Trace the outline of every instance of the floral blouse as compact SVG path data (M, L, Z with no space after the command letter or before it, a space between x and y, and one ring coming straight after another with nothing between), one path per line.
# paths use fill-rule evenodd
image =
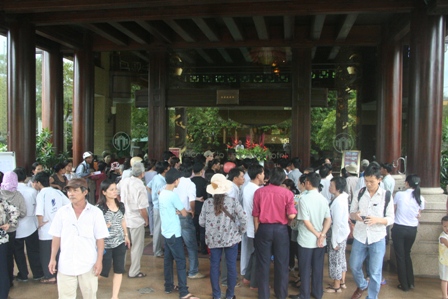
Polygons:
M228 213L234 217L235 221L233 221L223 212L216 216L214 210L213 198L209 198L204 202L201 213L199 217L199 224L203 227L205 227L205 241L209 248L220 248L229 247L241 241L241 235L246 232L246 215L240 203L233 198L226 196L223 204Z
M1 226L8 223L12 226L17 226L19 214L19 210L13 205L11 204L6 200L0 198L0 226ZM9 240L9 236L6 231L0 228L0 244L3 244L8 242Z

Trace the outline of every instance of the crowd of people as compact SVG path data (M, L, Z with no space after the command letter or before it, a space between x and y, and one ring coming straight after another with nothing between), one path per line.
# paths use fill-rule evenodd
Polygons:
M84 298L96 298L99 276L107 277L113 267L112 299L118 298L123 275L126 271L129 278L143 278L148 275L141 271L141 260L145 243L145 230L152 236L153 255L164 260L165 293L178 292L181 299L198 298L189 291L188 279L201 279L206 277L199 269L198 253L210 255L210 282L214 298L236 298L235 287L243 283L258 293L258 298L270 298L270 267L273 262L274 273L273 292L277 298L321 299L324 292L339 293L346 289L346 273L350 265L357 288L350 298L359 299L366 290L369 298L378 298L382 282L382 266L389 235L388 228L393 224L392 235L400 289L405 292L415 287L410 254L425 201L420 193L420 178L414 174L406 177L406 191L394 192L395 183L391 174L393 165L362 160L359 170L356 164L347 165L338 177L333 177L331 163L327 161L318 167L301 170L301 160L296 158L265 162L264 167L255 159L237 160L232 150L225 161L218 159L211 150L192 158L185 157L181 160L169 151L164 152L161 161L145 160L141 157L128 158L124 163L112 162L111 154L103 153L103 161L93 164L94 154L86 151L81 162L75 169L71 160L55 165L51 177L39 163L33 163L31 177L27 176L24 168L19 167L3 175L0 187L0 264L8 266L0 269L0 299L6 298L14 280L25 282L29 279L27 259L34 279L46 284L57 284L59 298L75 298L78 284ZM443 220L444 230L440 237L440 252L448 255L448 218ZM448 275L448 258L440 258L442 290L445 282L444 298L446 298ZM323 286L324 256L328 252L329 275L333 282L328 286ZM299 294L288 295L288 282L300 289ZM349 264L346 259L346 245L350 238L352 243ZM297 280L289 281L290 271L297 271ZM130 267L125 269L127 249L129 249ZM17 266L17 275L13 276L14 259ZM175 264L178 283L173 282ZM221 286L227 286L225 294L221 294ZM237 262L240 255L239 274Z

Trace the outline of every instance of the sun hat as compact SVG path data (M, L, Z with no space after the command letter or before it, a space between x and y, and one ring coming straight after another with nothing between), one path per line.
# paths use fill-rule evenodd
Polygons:
M224 194L228 192L232 189L232 182L228 181L225 176L221 174L216 174L212 176L211 180L211 184L207 186L206 190L209 194L213 195L218 194Z
M345 167L346 171L351 174L358 174L358 168L356 164L355 163L351 163L351 164Z

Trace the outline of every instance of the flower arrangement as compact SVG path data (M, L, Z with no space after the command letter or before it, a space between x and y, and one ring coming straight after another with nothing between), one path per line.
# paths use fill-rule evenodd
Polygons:
M267 161L270 156L270 152L268 148L261 143L260 144L254 143L248 138L246 138L246 140L245 145L243 149L236 149L236 156L238 159L251 158L255 158L259 161ZM233 146L228 146L228 148L235 148L237 144L237 140L233 140Z

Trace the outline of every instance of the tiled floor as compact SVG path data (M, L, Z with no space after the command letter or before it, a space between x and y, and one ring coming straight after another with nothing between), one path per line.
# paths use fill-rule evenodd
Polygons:
M129 279L125 274L120 293L120 299L147 298L159 299L169 298L173 299L178 298L177 293L167 294L164 293L163 279L163 259L153 257L153 256L144 255L142 259L142 271L148 275L146 278L138 279ZM404 292L396 288L398 284L396 274L385 269L383 274L387 281L386 285L382 286L379 298L410 299L442 298L440 288L440 282L438 278L416 278L414 291ZM15 286L11 289L10 296L13 299L46 299L57 298L57 289L56 285L43 285L37 282L31 280L25 283L21 282L15 282ZM188 280L188 284L190 292L201 298L212 298L209 277L209 260L206 258L199 258L200 271L208 276L204 279ZM333 294L325 293L323 298L349 299L355 289L355 285L350 272L347 275L347 289L341 293ZM108 279L100 279L98 295L98 299L107 299L111 297L112 279L110 276ZM238 299L245 298L258 298L257 293L249 289L246 285L236 289L236 296ZM155 292L147 294L140 294L139 290L143 288L152 288ZM290 286L289 291L290 294L297 294L298 290ZM325 284L330 282L326 268L324 280ZM78 299L82 297L78 289ZM128 265L130 261L128 257L127 261ZM270 298L274 298L273 293ZM225 288L222 288L224 294Z

